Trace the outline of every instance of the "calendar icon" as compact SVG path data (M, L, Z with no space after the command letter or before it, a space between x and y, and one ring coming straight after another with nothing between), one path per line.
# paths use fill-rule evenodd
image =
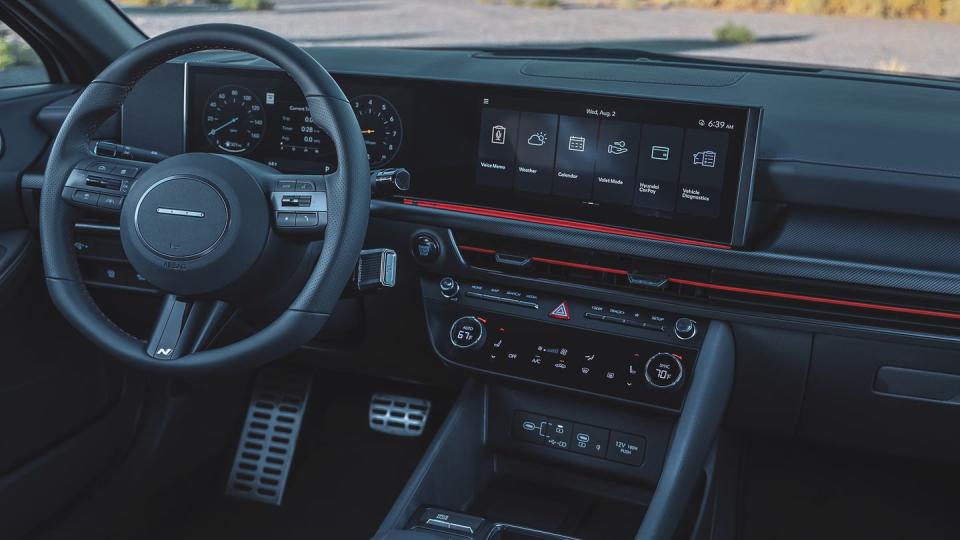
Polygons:
M571 151L583 152L585 149L585 138L577 136L570 136L569 139L568 149Z

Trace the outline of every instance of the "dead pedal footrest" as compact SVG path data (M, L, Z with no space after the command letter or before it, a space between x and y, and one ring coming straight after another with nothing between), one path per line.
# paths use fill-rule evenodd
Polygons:
M313 371L295 367L267 367L258 374L238 446L226 487L226 495L276 505L281 504L305 410L314 376Z
M377 393L371 397L369 409L369 427L374 430L392 435L416 437L422 435L431 409L431 401L423 399L389 394Z

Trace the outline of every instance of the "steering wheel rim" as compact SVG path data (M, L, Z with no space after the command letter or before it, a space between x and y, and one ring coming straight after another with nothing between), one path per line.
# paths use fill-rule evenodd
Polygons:
M142 368L176 374L192 374L248 369L285 355L311 339L322 329L354 268L364 240L369 212L369 165L358 123L346 96L326 70L304 50L274 34L250 27L226 24L204 24L175 30L148 40L115 60L83 91L66 118L52 145L41 195L39 224L42 256L47 286L53 302L69 322L110 355ZM86 289L71 242L78 212L63 200L68 178L82 160L91 157L91 141L98 127L121 107L130 90L143 75L170 59L202 50L234 50L253 54L274 63L286 72L303 91L313 121L330 136L337 151L338 169L326 179L326 227L320 254L301 292L277 319L254 335L220 348L191 352L172 360L159 359L148 352L143 341L122 330L101 311Z

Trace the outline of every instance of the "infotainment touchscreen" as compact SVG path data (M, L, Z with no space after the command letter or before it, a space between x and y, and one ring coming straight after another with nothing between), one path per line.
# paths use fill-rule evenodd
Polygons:
M596 230L593 224L728 245L743 244L750 197L761 108L635 98L611 95L431 81L411 81L391 96L405 117L409 141L415 140L417 146L402 148L396 164L410 168L414 179L409 197L440 209L430 201L459 204L465 212L563 225L564 220L574 228Z

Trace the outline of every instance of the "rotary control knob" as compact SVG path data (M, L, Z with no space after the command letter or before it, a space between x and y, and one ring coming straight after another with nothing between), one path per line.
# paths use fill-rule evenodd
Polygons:
M486 332L484 323L476 317L472 316L466 316L458 319L451 325L449 337L452 345L457 348L468 350L480 349L485 341L486 337Z
M675 355L664 352L656 354L649 358L645 366L645 377L648 384L657 388L664 389L672 388L678 386L682 381L684 374L683 366L679 358Z
M445 277L439 282L439 287L441 294L444 298L451 299L455 298L460 293L460 287L456 280L450 277Z
M688 340L693 338L697 332L697 325L694 320L687 318L679 318L675 321L674 330L676 337L682 340Z

